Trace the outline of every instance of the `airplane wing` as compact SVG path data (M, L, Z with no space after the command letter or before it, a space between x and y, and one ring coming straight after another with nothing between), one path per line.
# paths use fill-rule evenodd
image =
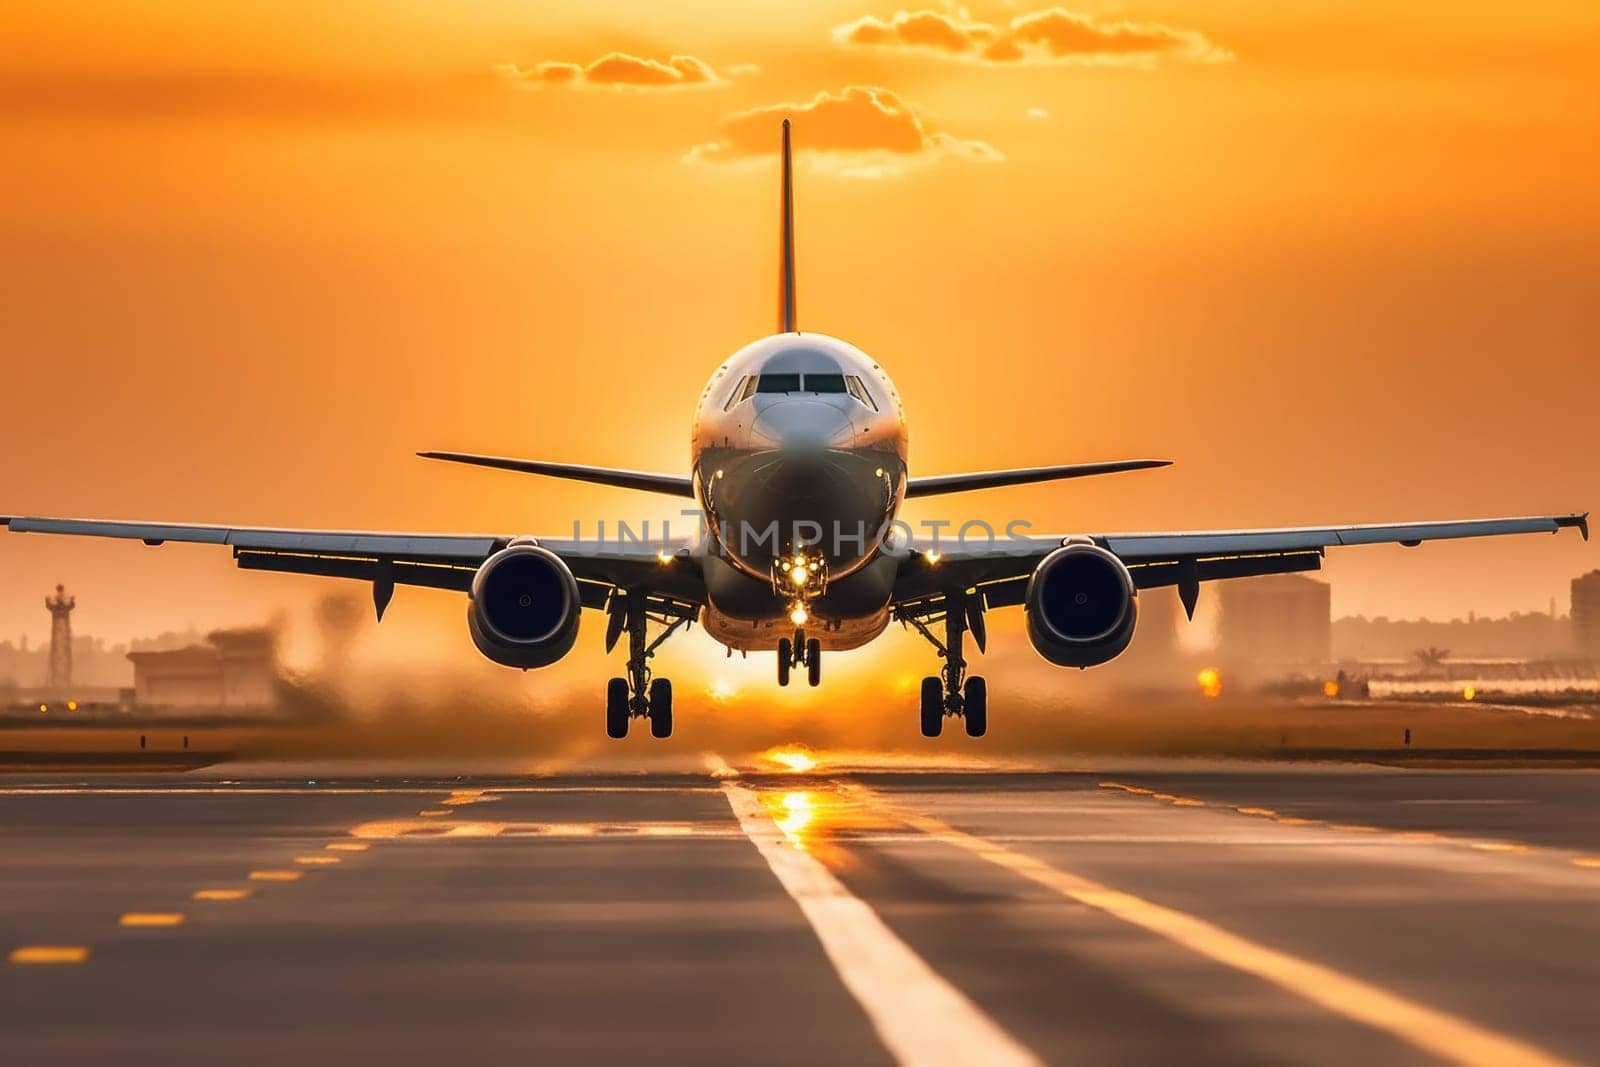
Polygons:
M380 619L396 583L468 592L479 565L511 540L510 535L327 531L13 516L0 516L0 524L17 533L45 533L133 539L155 547L169 541L229 546L239 568L346 578L371 582ZM538 538L538 543L561 557L577 579L584 606L602 608L615 588L644 588L653 597L666 597L692 608L705 602L701 574L688 555L689 543L626 543Z
M1532 533L1554 533L1570 526L1588 538L1588 514L1561 515L1434 522L1168 533L1123 533L1090 535L1086 539L1116 554L1129 569L1138 588L1178 585L1187 610L1192 613L1199 582L1213 580L1319 569L1329 547L1385 543L1415 547L1424 541ZM1020 604L1031 572L1045 556L1073 538L1059 536L956 542L948 539L936 549L925 541L912 549L897 578L894 600L901 614L922 614L921 606L939 612L944 595L975 589L988 607Z

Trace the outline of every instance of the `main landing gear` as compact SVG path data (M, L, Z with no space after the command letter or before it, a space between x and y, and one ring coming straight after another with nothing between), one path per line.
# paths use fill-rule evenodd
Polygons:
M647 663L657 647L669 636L692 619L692 614L652 613L644 597L638 594L618 593L607 608L609 615L606 648L609 653L624 631L628 639L627 676L611 678L607 684L605 714L607 735L615 739L626 738L631 718L648 718L652 737L665 739L672 734L672 684L668 678L652 678ZM653 619L666 628L652 640L647 640L647 625Z
M973 596L945 596L943 619L945 636L942 642L929 627L928 621L939 622L936 615L902 614L901 619L915 627L934 647L945 663L939 675L922 679L920 694L920 722L922 735L932 738L941 736L945 716L951 715L963 718L968 737L983 737L987 729L987 689L985 679L980 676L967 676L963 650L964 636L970 629L981 653L987 643L981 603Z
M814 638L806 639L803 630L796 630L793 638L786 637L779 639L777 653L777 679L780 686L788 686L792 667L806 666L808 685L815 687L821 683L821 652L819 639Z

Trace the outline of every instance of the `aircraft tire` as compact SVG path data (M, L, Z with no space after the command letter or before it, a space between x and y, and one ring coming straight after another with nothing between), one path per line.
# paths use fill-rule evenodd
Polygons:
M666 678L656 678L651 683L649 693L649 715L651 735L655 738L662 739L671 736L673 725L672 698L672 682Z
M980 676L972 676L965 682L963 698L963 711L966 733L971 737L977 738L985 735L987 727L987 692L985 679Z
M609 738L620 739L627 737L630 716L628 683L625 678L615 677L608 681L606 693L606 731Z
M941 679L930 676L922 680L920 699L921 731L924 737L935 738L941 736L943 721L943 689Z

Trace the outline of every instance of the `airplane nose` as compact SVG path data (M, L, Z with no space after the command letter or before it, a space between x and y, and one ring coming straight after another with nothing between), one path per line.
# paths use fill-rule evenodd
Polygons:
M771 405L757 415L751 429L771 447L786 448L848 448L854 444L855 429L847 414L825 402L790 400Z

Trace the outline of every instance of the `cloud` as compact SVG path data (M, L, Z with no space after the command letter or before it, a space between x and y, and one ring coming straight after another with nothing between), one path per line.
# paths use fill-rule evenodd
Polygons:
M997 64L1020 62L1149 65L1164 58L1203 62L1229 62L1235 56L1197 32L1158 24L1101 20L1057 7L1020 15L1002 27L932 10L900 11L887 21L870 15L834 29L834 39L847 46L922 50L957 59Z
M930 129L924 120L894 93L884 88L853 86L836 93L821 92L805 103L772 105L739 112L722 121L718 139L692 149L690 160L724 162L775 154L778 149L780 120L793 119L795 150L820 154L839 175L873 179L899 173L907 162L951 156L983 160L1003 160L1001 153L982 141L960 139L946 132Z
M650 90L662 90L715 85L724 81L709 64L693 56L675 55L663 61L613 51L586 65L560 61L542 62L529 69L513 64L503 64L496 67L496 72L520 87L535 88L546 86L587 86ZM749 67L729 68L728 74L745 73Z

